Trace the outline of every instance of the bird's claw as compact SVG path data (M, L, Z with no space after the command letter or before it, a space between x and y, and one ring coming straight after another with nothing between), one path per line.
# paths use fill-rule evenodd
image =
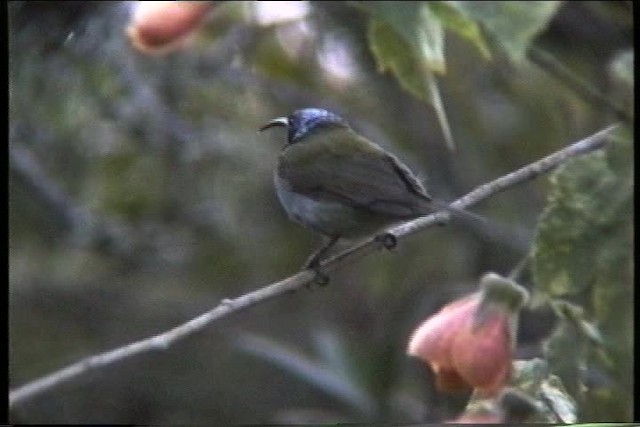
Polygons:
M307 268L315 273L315 275L311 282L304 286L309 290L312 290L312 286L315 285L322 287L326 286L330 281L329 276L323 272L317 267L313 267Z
M385 249L390 250L394 249L397 245L397 238L394 234L387 232L376 236L374 240L382 245Z
M328 275L323 272L320 268L320 260L324 251L325 250L320 250L313 254L306 262L303 267L304 270L308 270L312 271L316 274L309 284L305 285L307 289L311 290L312 285L317 285L322 287L327 285L330 280Z

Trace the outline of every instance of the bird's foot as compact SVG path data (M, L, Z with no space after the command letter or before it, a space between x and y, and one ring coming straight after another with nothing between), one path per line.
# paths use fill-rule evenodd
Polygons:
M313 286L318 285L316 286L322 287L326 286L330 281L330 279L328 275L320 270L319 267L306 268L312 271L315 273L314 278L307 284L304 286L309 290L313 290Z
M394 234L387 232L375 236L374 240L380 243L385 249L390 250L394 249L397 245L397 238Z
M304 265L303 269L312 271L316 274L309 284L305 285L307 289L311 290L313 285L317 285L323 287L327 285L330 281L329 276L320 269L320 265L319 258L314 256L309 259Z
M316 284L320 286L326 286L329 282L329 276L320 270L320 260L322 260L328 252L331 247L337 242L339 238L338 236L334 236L324 245L318 250L311 255L307 260L303 268L307 270L311 270L315 272L315 276L310 285ZM309 288L308 284L307 288Z

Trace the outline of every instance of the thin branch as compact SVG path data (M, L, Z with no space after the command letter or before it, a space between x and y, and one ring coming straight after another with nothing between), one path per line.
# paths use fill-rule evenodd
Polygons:
M9 401L10 406L20 403L87 372L97 370L141 353L165 349L177 341L201 330L213 322L223 317L312 283L316 275L307 269L285 279L261 288L233 299L225 299L212 309L197 317L166 332L93 356L85 358L76 363L19 387L10 392ZM603 147L607 141L605 137L619 125L613 125L587 138L516 171L483 185L452 203L453 207L464 208L478 203L498 193L534 178L553 169L575 156L587 153ZM330 272L381 247L381 243L373 238L340 253L320 264L323 271ZM403 224L389 230L399 239L429 227L449 220L449 213L442 211Z
M10 144L10 163L12 171L18 175L60 219L65 229L85 228L84 225L90 222L90 214L80 206L74 204L63 189L52 180L48 176L39 163L28 150L14 143Z
M129 261L133 252L128 238L131 234L130 230L125 229L124 225L98 216L76 203L62 187L53 179L49 176L40 163L28 149L15 142L11 142L9 151L11 171L29 187L39 200L46 204L54 215L61 221L64 229L70 231L75 244L84 247L96 248Z
M223 300L213 309L189 321L163 333L93 356L85 358L78 362L18 388L10 392L10 405L16 404L69 380L79 375L111 364L141 353L157 350L164 350L177 340L182 339L202 329L210 323L227 315L295 289L311 281L314 277L314 273L310 271L303 271L288 278L231 300Z
M450 204L454 208L465 208L476 204L514 186L533 179L542 174L550 171L573 157L590 152L603 147L607 141L605 136L620 126L616 123L588 137L533 163L481 186ZM449 221L449 212L441 211L436 213L407 222L389 230L398 240L417 231ZM362 256L380 247L380 243L372 238L359 245L352 247L321 264L322 271L330 271L335 269L339 263L356 255Z

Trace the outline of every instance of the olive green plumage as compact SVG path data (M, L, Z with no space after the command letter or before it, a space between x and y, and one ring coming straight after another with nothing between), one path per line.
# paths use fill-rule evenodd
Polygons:
M288 190L296 193L320 203L324 202L342 204L361 219L351 229L347 229L344 219L336 217L335 222L324 234L334 237L362 236L370 233L378 228L426 214L432 211L431 200L423 186L401 162L384 150L346 127L337 126L316 132L307 136L300 142L288 145L282 151L276 173L280 180L288 183ZM294 218L299 221L305 223L305 218Z
M357 238L366 236L397 223L431 213L437 208L446 208L446 204L434 202L423 186L406 165L380 147L352 130L341 117L322 109L308 108L296 111L289 116L275 119L261 128L286 127L288 131L287 142L280 155L274 181L278 197L289 217L305 226L330 237L329 243L311 258L307 265L315 267L324 253L340 238Z

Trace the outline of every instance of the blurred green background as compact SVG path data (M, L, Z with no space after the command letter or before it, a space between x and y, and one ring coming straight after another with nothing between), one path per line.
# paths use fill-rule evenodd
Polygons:
M235 297L294 273L320 242L320 237L287 220L272 188L272 172L285 137L281 131L259 134L255 130L271 119L308 106L328 108L346 118L356 130L398 155L420 175L434 196L448 201L619 120L611 105L629 114L632 109L632 2L559 2L530 43L560 60L576 78L606 95L609 105L593 102L532 57L515 63L488 35L491 59L454 31L446 30L446 73L436 79L457 150L448 150L435 109L406 91L392 74L381 73L367 33L376 9L365 2L216 2L202 27L184 48L163 56L144 55L132 48L125 33L133 2L16 2L9 2L9 311L10 385L11 389L83 358L166 330L215 306L221 299ZM141 355L74 380L11 408L10 420L15 423L127 423L144 424L435 421L454 417L467 400L436 394L427 369L404 355L407 340L417 323L449 301L474 289L481 274L491 270L506 276L528 252L551 185L545 176L504 192L471 209L510 228L511 239L492 239L462 225L433 228L407 238L391 253L378 252L335 273L328 287L302 290L236 313L163 351ZM540 340L552 330L553 318L546 309L524 312L517 355L528 358L540 354Z

